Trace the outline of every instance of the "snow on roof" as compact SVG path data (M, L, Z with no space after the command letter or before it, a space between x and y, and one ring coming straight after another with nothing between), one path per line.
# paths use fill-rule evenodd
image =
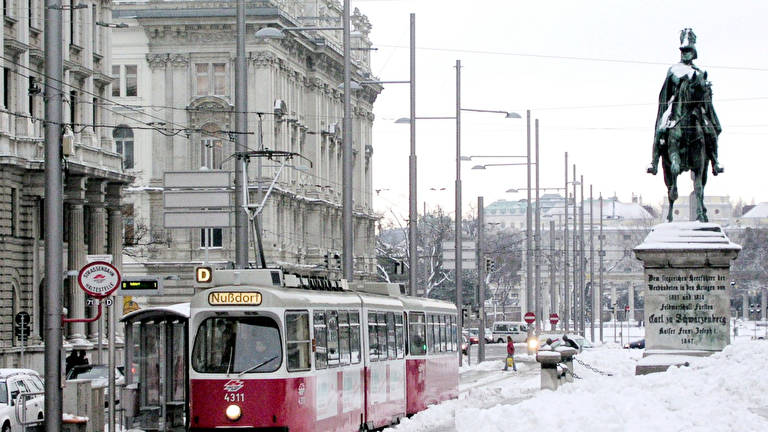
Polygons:
M624 203L612 198L603 200L603 219L610 219L651 220L655 218L641 205L637 203ZM555 216L559 214L563 214L565 210L561 205L550 209L543 214L546 216ZM593 200L593 206L595 214L599 214L600 208L598 200ZM585 209L589 208L590 204L589 200L584 200ZM569 209L569 213L572 213L572 209Z
M642 244L636 247L635 250L680 249L678 248L693 249L741 249L741 247L731 242L718 224L693 221L695 222L673 222L656 225L648 235Z
M748 211L748 212L741 216L741 218L768 218L768 203L760 203Z

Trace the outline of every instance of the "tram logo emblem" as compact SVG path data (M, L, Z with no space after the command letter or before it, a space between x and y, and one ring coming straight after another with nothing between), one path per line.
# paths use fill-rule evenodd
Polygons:
M305 385L303 382L299 384L298 389L298 394L299 396L303 396L305 393L306 387L305 389Z
M224 390L227 392L236 392L243 388L244 384L244 381L240 380L230 380L224 384Z

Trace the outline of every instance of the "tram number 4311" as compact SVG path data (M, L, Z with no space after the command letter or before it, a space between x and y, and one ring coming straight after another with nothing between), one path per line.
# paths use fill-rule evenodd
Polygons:
M224 395L224 400L228 402L244 402L244 394L242 393L228 393Z

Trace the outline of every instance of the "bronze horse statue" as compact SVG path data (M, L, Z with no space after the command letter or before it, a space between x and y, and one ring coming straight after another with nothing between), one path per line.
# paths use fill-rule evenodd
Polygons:
M707 180L707 169L711 160L713 175L724 172L718 163L717 150L717 142L721 127L712 105L711 83L707 79L707 73L692 64L692 60L696 58L695 37L691 29L684 29L681 33L681 62L669 68L666 80L660 94L652 161L646 172L656 175L659 157L661 158L669 205L667 220L672 223L674 202L678 197L677 178L682 172L690 171L694 186L695 203L688 204L695 207L697 221L708 222L707 211L704 205L704 190Z

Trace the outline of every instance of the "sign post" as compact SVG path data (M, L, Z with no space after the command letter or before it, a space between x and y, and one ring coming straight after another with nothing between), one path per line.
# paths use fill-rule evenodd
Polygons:
M559 317L557 313L551 313L549 317L549 320L552 327L552 331L554 331L556 326L559 321Z

